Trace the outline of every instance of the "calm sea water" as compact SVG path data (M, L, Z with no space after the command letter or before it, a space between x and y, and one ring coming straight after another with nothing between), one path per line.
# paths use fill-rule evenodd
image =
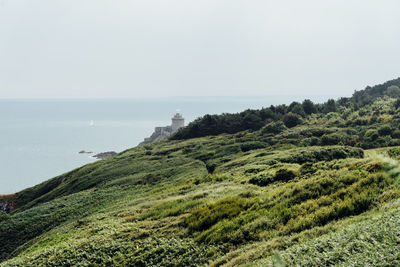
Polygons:
M155 126L163 126L170 125L170 119L178 108L188 122L205 114L217 114L225 112L237 112L250 108L260 108L275 104L289 103L294 100L301 101L305 97L199 97L181 97L175 98L112 100L0 100L0 194L12 193L37 184L50 178L88 163L95 161L90 155L77 153L82 150L97 152L114 151L119 152L135 146L152 133ZM312 101L319 102L325 101L329 97L313 97ZM90 126L92 120L95 126Z

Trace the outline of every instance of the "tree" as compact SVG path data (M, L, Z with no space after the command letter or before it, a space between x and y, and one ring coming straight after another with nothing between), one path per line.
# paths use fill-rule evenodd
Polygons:
M335 100L331 99L329 99L325 104L325 112L327 113L332 112L336 112L337 108L336 110L336 105Z
M246 114L243 119L244 119L244 126L248 129L257 130L261 128L264 124L261 118L255 114L250 112Z
M386 90L385 94L391 97L398 98L396 97L400 97L400 88L398 86L394 85L390 86L386 89Z
M294 113L299 115L303 117L305 117L306 114L305 113L303 109L303 108L302 104L301 104L297 102L292 102L289 106L288 108L288 112Z
M313 114L311 113L316 113L316 108L314 104L311 100L307 99L303 101L302 105L304 112L308 115Z

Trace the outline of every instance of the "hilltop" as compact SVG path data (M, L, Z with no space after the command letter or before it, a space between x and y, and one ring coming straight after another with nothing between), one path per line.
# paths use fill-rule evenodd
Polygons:
M256 110L248 110L235 114L207 115L180 129L167 140L129 149L107 159L89 164L12 195L0 198L0 203L12 198L13 210L8 214L0 214L0 266L76 265L151 266L237 266L312 265L400 265L399 253L400 197L399 169L400 147L400 78L354 93L352 97L315 104L308 100Z

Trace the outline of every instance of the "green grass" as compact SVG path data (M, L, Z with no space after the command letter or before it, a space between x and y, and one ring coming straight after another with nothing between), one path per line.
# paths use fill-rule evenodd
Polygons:
M343 115L356 120L355 112L342 113L314 114L304 119L301 125L291 128L276 123L257 130L248 130L237 133L183 140L168 140L127 150L109 159L92 163L17 193L12 197L18 207L9 215L0 215L0 266L61 266L65 265L162 266L233 266L250 264L271 265L281 260L288 265L362 265L363 260L371 265L381 262L389 265L398 263L397 234L398 201L400 194L399 146L364 151L352 136L374 128L381 135L391 131L385 124L396 118L388 112L379 114L379 123L365 126L347 127ZM373 116L368 110L363 110L361 116ZM383 106L393 105L391 100ZM375 148L383 139L374 143Z
M400 209L397 208L393 210L369 219L307 242L292 247L279 253L281 260L288 266L329 266L333 265L338 266L398 266L400 263L400 252L398 248L400 241ZM272 259L258 261L252 264L254 266L273 266Z

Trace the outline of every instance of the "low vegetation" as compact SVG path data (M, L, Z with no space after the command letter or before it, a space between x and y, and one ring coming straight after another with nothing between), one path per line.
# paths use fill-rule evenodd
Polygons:
M400 143L399 90L400 80L394 80L387 83L355 92L352 97L315 104L308 100L257 110L249 110L236 114L208 115L195 121L168 140L129 149L110 158L87 165L17 193L13 197L14 210L8 214L0 214L0 266L83 266L87 265L124 266L275 266L279 264L309 266L342 265L399 265L398 239L400 184L399 175Z

